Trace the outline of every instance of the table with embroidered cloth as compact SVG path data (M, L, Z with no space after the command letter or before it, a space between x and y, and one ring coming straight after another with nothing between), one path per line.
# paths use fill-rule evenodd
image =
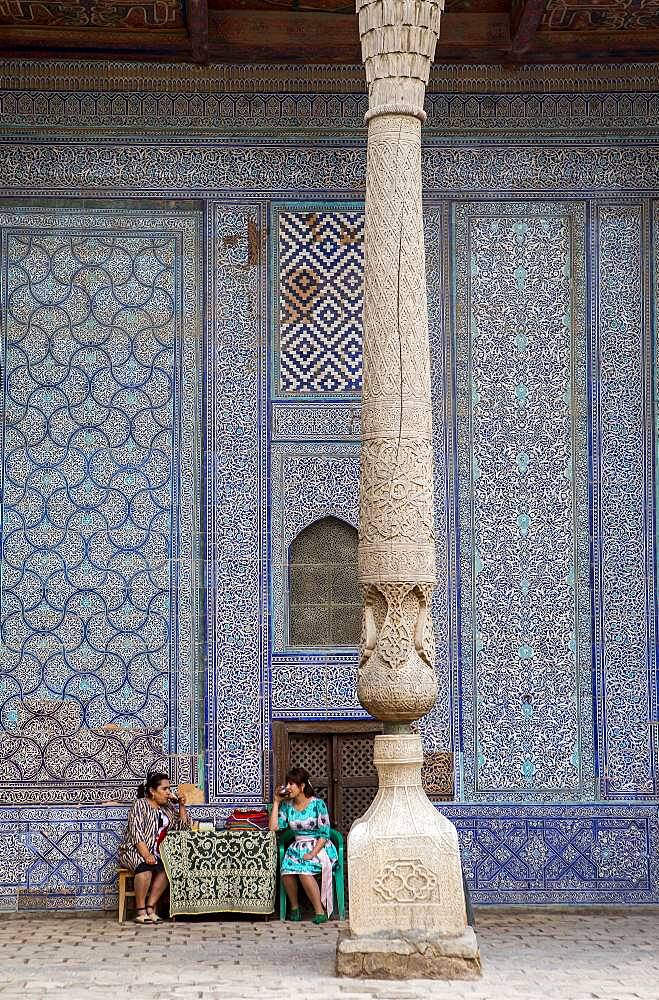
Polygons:
M274 912L277 877L277 846L276 835L269 831L253 830L196 832L184 830L168 834L161 845L160 852L169 881L170 891L170 916L229 912L266 915Z

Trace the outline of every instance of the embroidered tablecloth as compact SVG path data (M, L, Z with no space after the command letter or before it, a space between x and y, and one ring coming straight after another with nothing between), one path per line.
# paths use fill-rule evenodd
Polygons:
M170 916L224 912L233 912L251 914L268 914L274 912L277 869L277 848L276 835L268 831L217 831L203 832L182 831L169 834L163 842L160 851L170 883Z

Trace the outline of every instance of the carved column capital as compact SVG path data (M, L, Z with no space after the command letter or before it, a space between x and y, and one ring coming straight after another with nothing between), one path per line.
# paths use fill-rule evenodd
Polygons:
M369 109L366 116L366 121L383 114L399 114L417 117L423 122L426 117L423 107L426 87L440 29L440 19L445 0L357 0L361 45L369 92Z

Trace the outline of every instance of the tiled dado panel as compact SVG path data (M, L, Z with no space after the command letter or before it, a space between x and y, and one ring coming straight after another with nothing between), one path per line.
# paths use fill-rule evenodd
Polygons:
M2 568L0 672L0 796L13 802L79 802L131 797L146 768L161 764L182 780L195 778L198 748L198 544L200 273L199 212L22 209L0 211L2 267Z
M659 831L655 805L594 803L549 805L477 805L442 804L442 810L458 828L464 872L471 888L473 902L480 904L509 904L568 903L572 904L649 903L659 901Z
M659 903L659 863L656 807L647 804L565 804L552 806L480 805L445 803L441 809L456 824L460 840L463 864L474 902L481 904L551 904ZM124 829L127 806L47 807L0 808L0 912L54 909L94 910L115 908L117 904L116 852ZM227 808L196 807L196 815L226 815Z
M0 807L0 911L62 909L100 910L116 908L117 903L117 852L125 829L128 805L96 806L44 806ZM227 814L205 806L202 815ZM197 807L191 807L192 816L201 814Z

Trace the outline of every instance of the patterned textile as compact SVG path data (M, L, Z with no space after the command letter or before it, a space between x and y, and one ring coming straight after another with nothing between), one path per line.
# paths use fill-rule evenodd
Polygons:
M277 863L276 835L270 832L226 831L193 832L184 831L168 835L162 846L161 855L170 883L170 915L203 914L222 912L233 912L255 914L268 914L274 912Z
M305 809L301 811L296 810L292 803L282 802L280 806L279 825L280 830L290 829L296 836L296 840L287 848L282 865L282 874L320 874L322 870L321 861L316 858L310 861L305 861L303 856L312 849L309 844L297 839L305 834L309 839L326 838L325 849L333 867L338 861L336 849L330 838L330 822L326 804L322 799L312 798Z
M183 822L180 818L178 810L174 805L166 805L159 810L151 806L147 798L137 798L131 807L123 840L119 849L119 859L122 866L134 871L140 863L144 860L137 850L136 845L140 842L146 843L152 853L157 854L158 838L160 828L159 817L161 812L169 819L168 834L186 828L188 824ZM162 852L162 843L159 850Z
M243 809L235 808L227 818L225 825L226 830L268 830L268 812L264 809Z

